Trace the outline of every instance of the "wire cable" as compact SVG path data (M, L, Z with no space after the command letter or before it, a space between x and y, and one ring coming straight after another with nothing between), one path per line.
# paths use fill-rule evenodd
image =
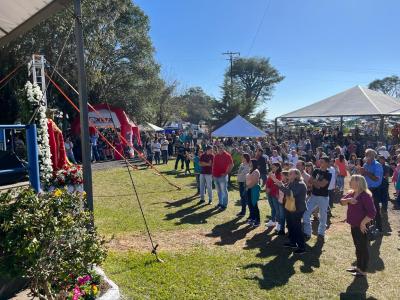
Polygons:
M263 23L269 9L271 2L271 0L268 0L268 1L263 14L252 41L248 51L248 55L250 55L251 52L257 38Z

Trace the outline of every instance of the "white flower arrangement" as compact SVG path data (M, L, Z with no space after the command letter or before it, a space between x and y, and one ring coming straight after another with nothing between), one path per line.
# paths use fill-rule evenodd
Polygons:
M46 113L46 107L40 104L43 95L41 91L39 86L28 81L25 85L26 95L27 93L27 99L32 109L32 114L37 108L38 110L35 118L35 122L37 126L37 133L38 149L39 161L40 177L43 185L47 185L52 178L53 169L52 165L50 148L47 122Z

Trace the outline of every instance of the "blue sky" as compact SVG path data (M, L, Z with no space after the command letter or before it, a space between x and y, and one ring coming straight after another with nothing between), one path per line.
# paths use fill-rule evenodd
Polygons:
M133 2L141 7L150 18L151 26L150 34L156 51L156 59L162 66L163 77L169 80L179 80L182 89L192 86L200 86L209 94L218 98L222 95L220 88L228 62L221 53L228 50L240 52L243 57L254 56L268 57L273 65L287 78L277 85L272 100L267 103L269 119L312 103L356 85L366 86L372 80L395 74L400 75L399 0L221 0L140 0Z

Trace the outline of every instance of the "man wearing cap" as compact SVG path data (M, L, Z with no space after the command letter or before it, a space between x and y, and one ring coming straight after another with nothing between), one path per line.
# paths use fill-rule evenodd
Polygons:
M233 160L231 155L226 151L225 151L224 147L221 143L217 148L217 153L214 157L212 168L212 173L217 190L219 202L217 206L221 209L225 210L228 204L228 175L231 171L233 167Z

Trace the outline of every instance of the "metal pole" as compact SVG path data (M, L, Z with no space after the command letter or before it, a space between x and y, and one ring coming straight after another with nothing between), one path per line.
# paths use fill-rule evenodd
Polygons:
M278 118L275 118L275 139L279 138L278 137Z
M343 132L343 116L341 116L340 119L340 132Z
M81 9L81 0L74 0L75 26L76 52L77 56L78 72L79 101L80 113L81 139L82 157L83 171L84 189L86 193L87 205L90 212L93 212L93 200L92 181L91 160L91 156L89 134L88 108L87 99L87 88L84 55L84 50L82 26Z
M26 130L27 150L29 167L28 168L29 180L32 187L38 194L41 190L40 183L39 169L38 154L37 137L36 124L31 124L26 126Z
M385 117L383 116L382 115L380 121L379 136L380 140L383 141L384 139L384 127Z

